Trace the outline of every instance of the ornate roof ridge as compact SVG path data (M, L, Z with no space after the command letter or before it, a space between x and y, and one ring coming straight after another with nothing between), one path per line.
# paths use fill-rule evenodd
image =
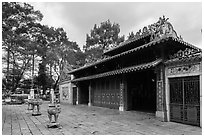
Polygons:
M155 23L151 24L147 26L144 26L142 30L141 29L137 32L136 32L135 36L131 39L129 39L121 43L117 46L111 47L113 48L107 49L104 51L104 53L108 53L109 52L117 49L121 47L125 46L125 45L130 43L141 39L150 35L151 35L150 42L155 40L156 39L157 39L164 36L165 35L171 36L179 39L182 39L182 36L178 37L176 32L173 28L172 24L168 21L169 19L170 18L166 18L163 14L163 17L159 17L159 20Z

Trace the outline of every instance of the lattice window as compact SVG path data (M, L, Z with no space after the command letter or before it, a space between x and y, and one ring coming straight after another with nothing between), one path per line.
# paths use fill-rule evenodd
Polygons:
M183 93L182 88L183 87L182 80L180 79L170 79L170 92L171 90L170 95L171 99L170 97L170 103L176 103L183 104L183 95L182 91Z

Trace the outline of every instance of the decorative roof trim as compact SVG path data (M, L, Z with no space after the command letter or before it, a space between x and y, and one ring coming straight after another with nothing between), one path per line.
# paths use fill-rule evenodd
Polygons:
M198 52L189 56L179 57L175 58L165 61L165 63L163 64L168 65L177 64L181 64L189 62L198 62L202 60L202 57L201 52Z
M121 69L116 70L103 73L89 76L76 79L72 80L72 82L82 81L87 80L99 78L104 77L116 75L121 74L133 72L145 69L150 69L148 68L154 67L163 61L161 60L163 59L158 59L152 62L147 63L133 66Z

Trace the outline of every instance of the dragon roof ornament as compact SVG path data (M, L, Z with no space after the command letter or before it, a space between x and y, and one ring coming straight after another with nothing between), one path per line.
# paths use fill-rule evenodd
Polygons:
M166 18L163 14L163 17L159 17L159 20L157 22L150 25L148 25L148 27L144 26L141 32L141 28L136 34L135 37L137 38L149 33L150 34L151 34L150 42L151 41L156 40L164 36L169 36L183 40L181 36L179 37L178 37L176 32L173 28L172 24L168 21L169 19L170 18Z

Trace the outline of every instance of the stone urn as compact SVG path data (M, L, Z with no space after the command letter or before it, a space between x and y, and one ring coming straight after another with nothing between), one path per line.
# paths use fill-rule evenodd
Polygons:
M42 105L42 99L33 99L31 103L33 107L33 111L32 115L35 116L41 115L40 108L41 103ZM36 108L36 109L35 110L35 108Z
M47 124L48 128L53 127L59 127L58 118L59 114L61 111L60 104L50 104L48 109L47 109L49 121L49 122L48 126ZM52 116L54 116L54 120L52 120Z
M28 110L33 110L33 100L35 99L28 99Z

